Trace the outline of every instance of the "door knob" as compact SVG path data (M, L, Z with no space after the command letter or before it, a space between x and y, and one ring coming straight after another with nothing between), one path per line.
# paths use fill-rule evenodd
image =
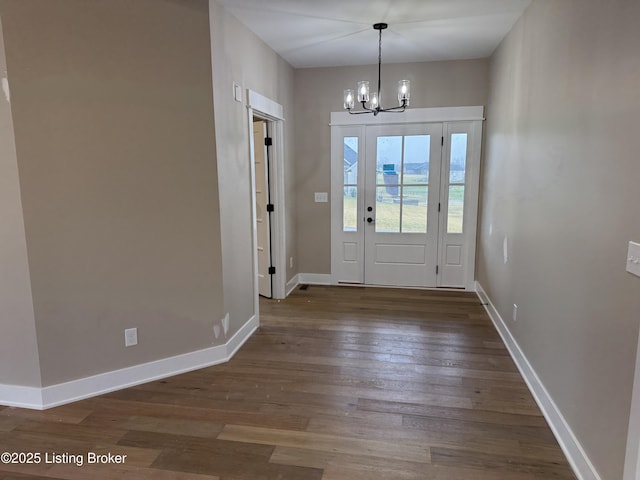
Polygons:
M366 219L368 223L373 223L374 221L375 220L371 217L369 217Z
M368 212L370 212L374 209L370 206L368 206L367 209Z

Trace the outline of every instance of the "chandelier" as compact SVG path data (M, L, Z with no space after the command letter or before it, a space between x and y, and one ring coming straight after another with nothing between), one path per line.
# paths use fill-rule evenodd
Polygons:
M344 91L344 108L351 114L358 114L373 113L374 116L381 112L404 112L409 103L410 95L410 80L400 80L398 83L398 105L390 108L382 108L380 104L381 76L382 31L388 27L388 23L375 23L372 28L379 31L378 66L378 86L377 91L370 92L369 81L358 81L357 100L362 106L362 110L353 111L354 108L356 95L352 89L348 89Z

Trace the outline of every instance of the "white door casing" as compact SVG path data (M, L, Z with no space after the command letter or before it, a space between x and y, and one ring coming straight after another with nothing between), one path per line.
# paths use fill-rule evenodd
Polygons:
M284 149L284 113L283 106L272 100L248 88L246 94L249 143L249 159L251 183L255 186L256 176L254 159L256 144L253 131L253 120L257 118L267 121L269 125L269 132L272 138L271 154L270 159L271 196L274 209L271 219L272 243L271 241L272 264L276 269L276 273L272 275L272 297L278 299L286 298L286 233L284 164L285 160ZM254 283L253 287L255 312L259 315L259 302L257 232L255 188L252 188L252 220L253 228L252 237L254 260Z
M332 164L332 269L331 280L333 284L351 283L405 286L473 288L480 160L483 107L412 109L401 115L353 116L341 111L331 114ZM381 136L403 136L406 143L411 135L430 135L430 152L427 208L416 196L424 195L424 182L411 179L386 181L393 175L383 175L382 170L394 167L377 159L377 138ZM388 227L388 212L406 203L415 213L417 204L427 209L427 235L414 234L415 224L409 229L410 233L389 233L403 227ZM376 229L376 224L380 224L380 211L386 209L386 226ZM356 177L347 172L355 159L358 165ZM400 191L392 191L394 182ZM455 163L451 167L452 154ZM365 222L371 216L372 223Z

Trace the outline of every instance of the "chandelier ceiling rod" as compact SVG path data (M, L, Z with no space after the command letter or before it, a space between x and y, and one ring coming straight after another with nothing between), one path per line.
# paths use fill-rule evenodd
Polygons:
M398 97L399 105L386 109L380 107L381 85L382 36L382 30L387 29L389 24L381 22L373 25L373 28L379 32L378 59L378 86L377 91L370 94L368 81L362 81L358 82L357 98L362 107L362 111L353 111L355 104L355 99L356 95L353 90L349 89L344 91L344 108L351 114L356 114L373 113L374 116L381 112L394 112L399 113L404 112L409 103L410 93L410 80L402 80L398 82Z
M374 29L378 30L379 34L379 41L378 64L378 91L377 89L378 96L378 100L380 99L381 85L381 70L382 48L382 31L388 27L388 24L384 23L377 23L373 25Z

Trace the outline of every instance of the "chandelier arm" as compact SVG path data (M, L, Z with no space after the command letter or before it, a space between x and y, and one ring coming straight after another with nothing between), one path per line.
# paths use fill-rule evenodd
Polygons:
M366 106L366 103L367 102L363 101L361 102L363 111L352 111L352 109L347 109L350 114L365 114L374 113L375 115L376 109L373 109Z
M378 112L393 113L402 113L405 111L406 107L400 106L395 106L397 107L393 107L386 109L382 109Z
M358 111L353 111L350 109L348 109L349 114L356 115L365 114L369 114L376 111L373 110L370 110L370 109Z
M402 104L392 107L384 109L381 108L379 111L396 113L400 113L405 111L406 109L406 100L403 100Z

